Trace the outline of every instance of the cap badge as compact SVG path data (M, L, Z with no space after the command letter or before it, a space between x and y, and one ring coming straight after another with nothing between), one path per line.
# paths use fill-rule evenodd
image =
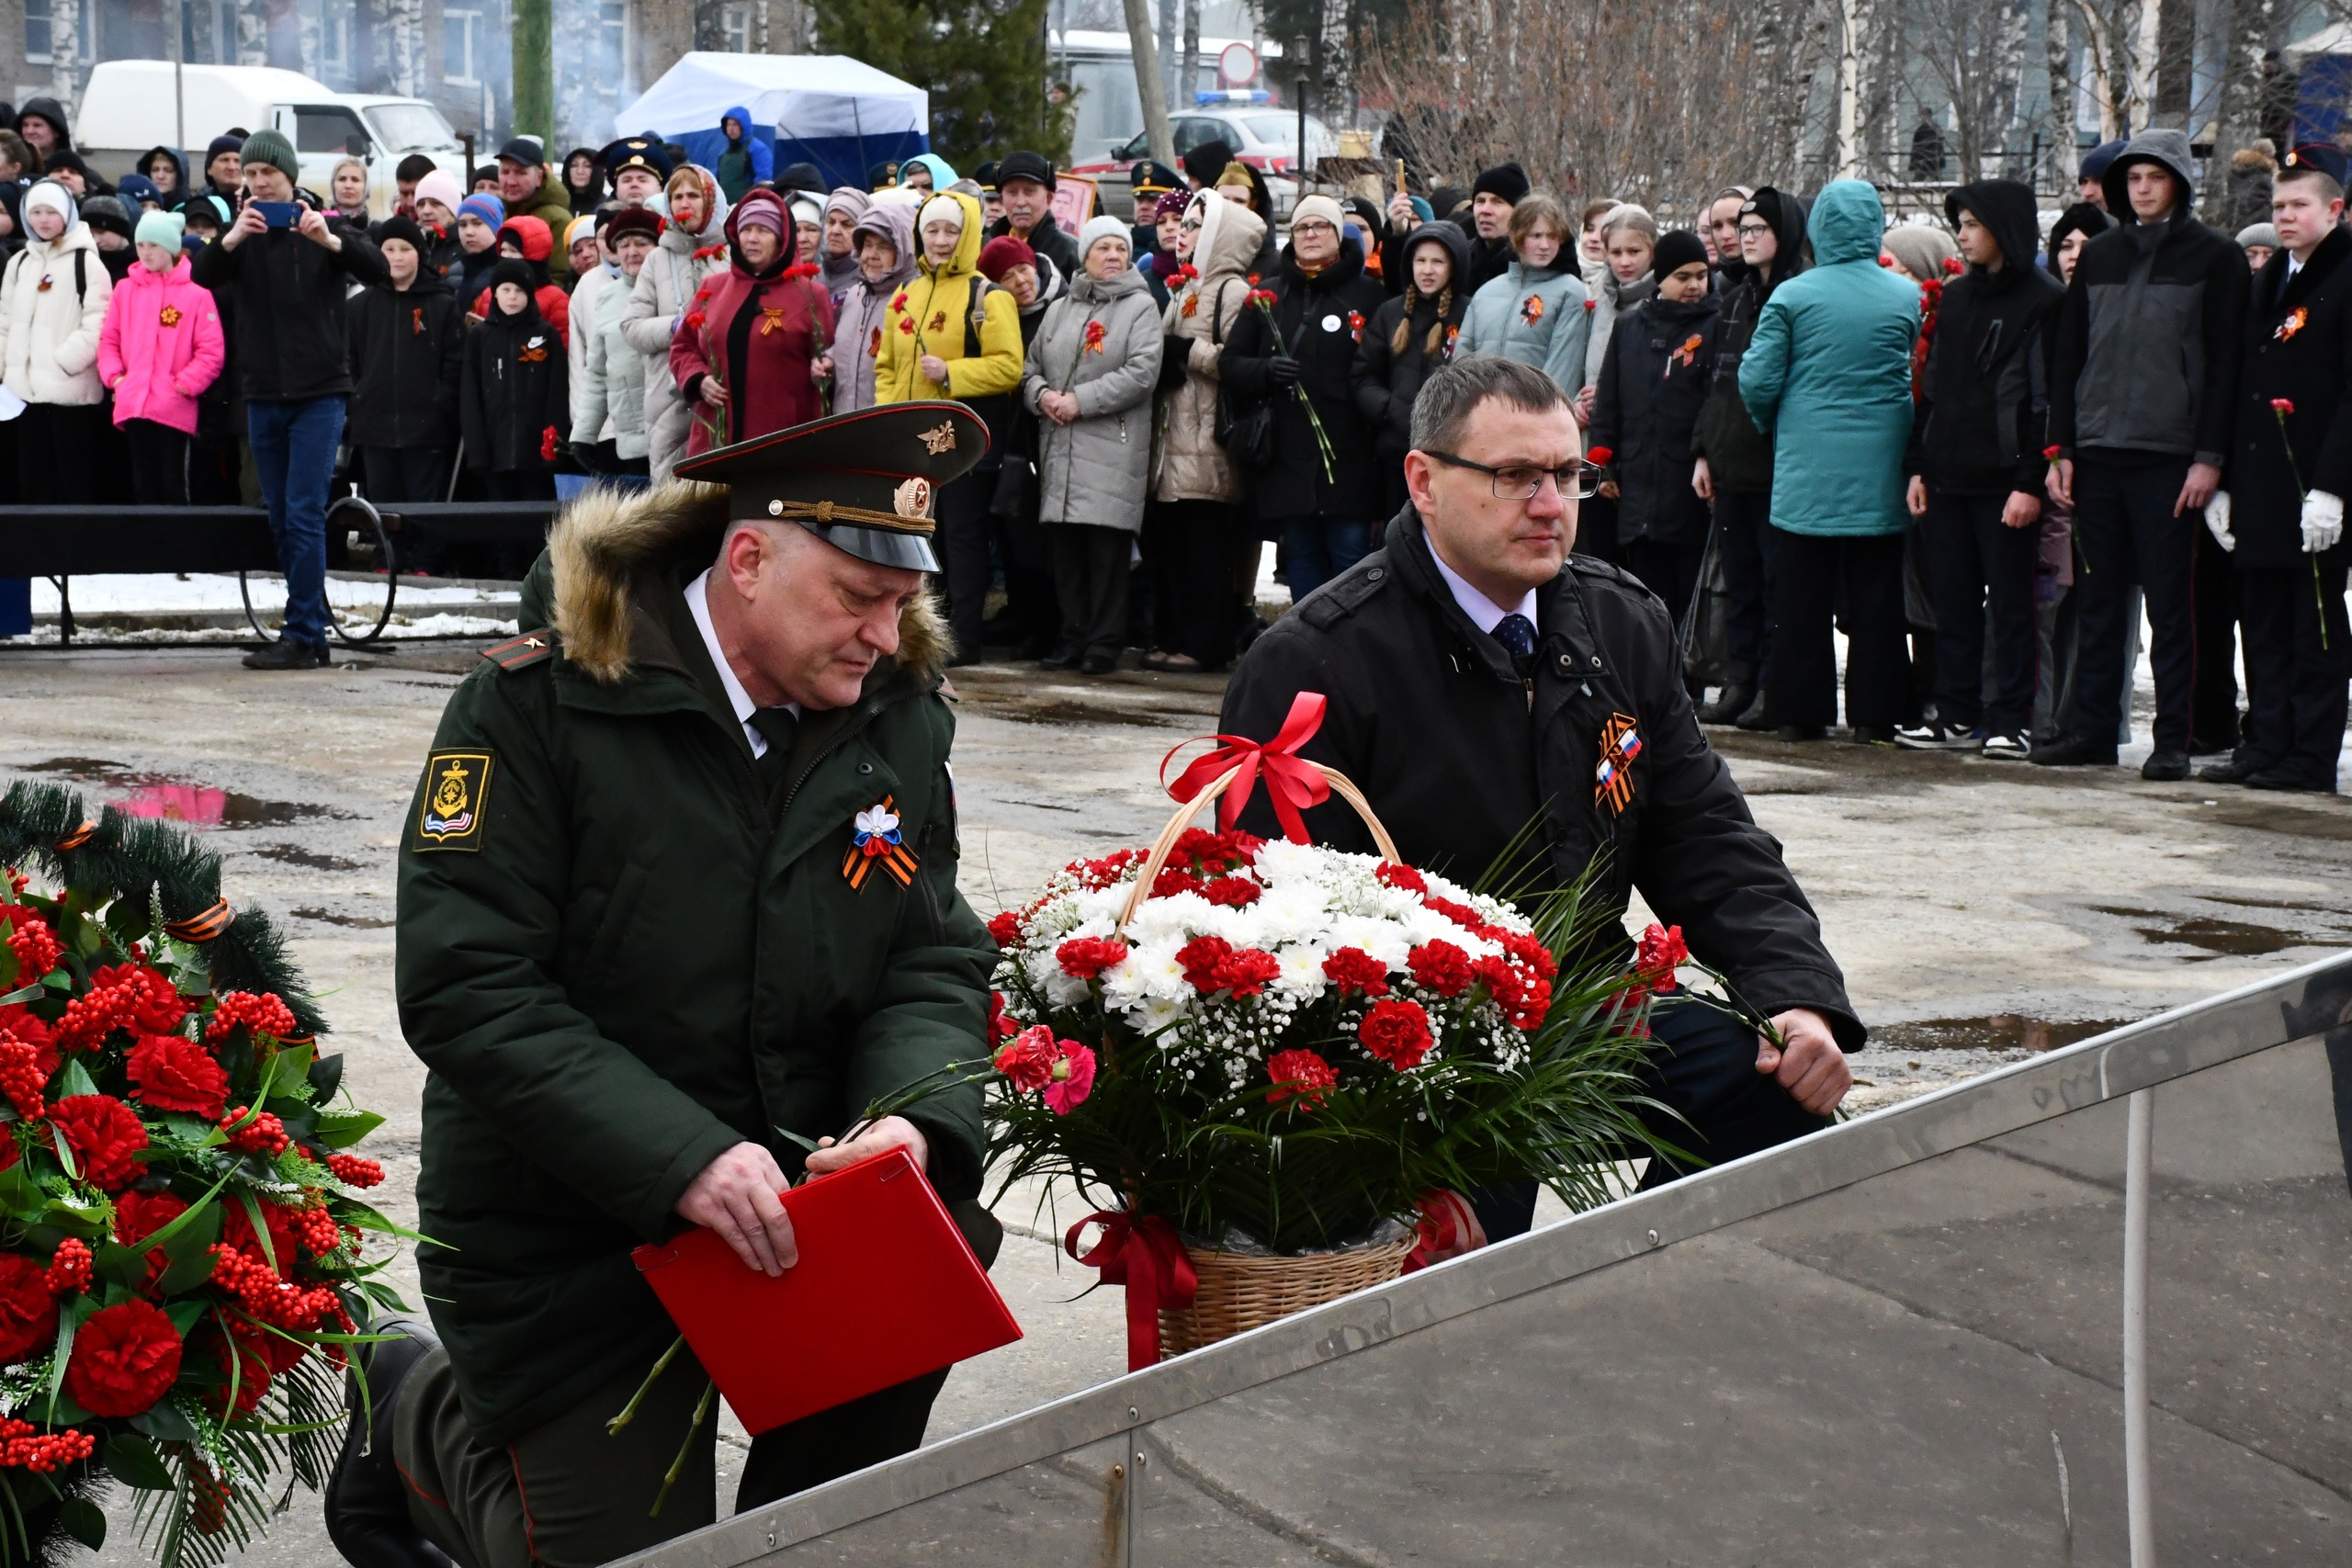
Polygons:
M920 438L930 454L937 455L954 450L958 443L955 424L951 422L944 422L934 428L920 433Z
M893 506L898 515L906 518L927 517L932 498L932 487L929 480L921 476L911 476L893 491Z

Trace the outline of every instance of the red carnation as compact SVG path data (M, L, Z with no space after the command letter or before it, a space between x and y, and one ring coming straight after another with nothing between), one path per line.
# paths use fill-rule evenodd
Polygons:
M1246 878L1235 876L1222 876L1204 883L1199 889L1208 902L1218 907L1243 908L1257 901L1263 892L1258 884Z
M1646 929L1639 942L1634 962L1634 974L1645 986L1660 994L1671 992L1676 987L1675 972L1679 966L1689 959L1689 951L1679 925L1668 928L1654 922Z
M1514 968L1502 957L1487 956L1476 959L1471 965L1472 974L1478 982L1485 986L1490 997L1509 1014L1517 1009L1525 990L1525 982Z
M1424 897L1425 905L1476 935L1498 939L1500 933L1470 907L1440 897Z
M1589 449L1586 455L1589 462L1598 467L1607 467L1614 457L1613 448L1604 446L1598 446Z
M1391 998L1376 1002L1359 1025L1358 1033L1363 1045L1374 1055L1390 1063L1398 1072L1408 1070L1419 1065L1433 1042L1426 1013L1419 1004Z
M1011 1038L1019 1032L1019 1026L1006 1010L1002 992L991 991L990 1012L988 1027L988 1038L992 1047Z
M222 1382L203 1395L207 1406L217 1412L225 1411L232 1376L235 1383L235 1413L247 1416L257 1407L267 1388L271 1369L263 1346L241 1344L209 1333L209 1348L221 1371ZM232 1370L231 1358L233 1353L236 1359Z
M1959 275L1966 270L1962 262L1958 256L1945 257L1942 265L1946 273L1951 275Z
M1042 1089L1051 1082L1059 1055L1051 1028L1040 1023L1022 1032L997 1051L992 1061L995 1067L1018 1091Z
M1127 959L1129 950L1125 942L1116 939L1074 938L1062 942L1056 950L1057 961L1066 974L1082 980L1091 980Z
M130 1005L130 1021L141 1032L161 1033L175 1031L191 1009L187 1000L180 997L170 980L155 969L139 964L127 964L98 968L92 976L92 989L127 987Z
M1413 947L1408 956L1408 967L1417 984L1449 998L1459 995L1472 984L1473 975L1468 954L1457 945L1440 940Z
M1517 962L1526 966L1540 977L1548 980L1556 974L1556 960L1541 941L1530 933L1503 933L1499 939L1506 951Z
M2291 400L2281 398L2270 400L2270 406L2275 414L2281 416L2291 416L2295 412L2295 406Z
M71 1145L85 1180L111 1192L124 1186L139 1173L140 1166L133 1156L149 1144L146 1131L136 1113L126 1104L109 1095L75 1095L61 1100L51 1109L49 1120L57 1135Z
M12 1364L50 1344L57 1329L58 1311L55 1297L49 1285L46 1268L36 1259L18 1254L0 1255L0 1364Z
M130 1247L159 1232L187 1211L188 1204L168 1192L148 1194L130 1190L117 1197L115 1204L115 1240ZM169 1265L169 1259L161 1248L153 1248L147 1251L150 1283Z
M2043 448L2041 454L2045 459L2054 463L2062 457L2064 449L2060 445L2052 445Z
M1589 312L1594 311L1597 308L1597 299L1589 296L1583 300L1583 308Z
M1258 949L1242 949L1217 964L1214 978L1236 998L1256 996L1280 975L1280 963L1272 954Z
M988 921L987 928L991 938L1001 948L1009 949L1018 944L1022 937L1023 919L1019 912L1008 909L1001 912Z
M1387 965L1360 948L1341 947L1325 959L1322 965L1325 976L1334 983L1342 997L1357 994L1376 998L1385 995L1389 988L1386 982Z
M1374 871L1375 879L1386 886L1418 894L1424 894L1428 891L1426 879L1416 870L1407 865L1393 862L1384 862Z
M787 268L782 275L782 281L791 281L816 277L821 269L814 263L801 263Z
M1050 1080L1045 1088L1044 1101L1055 1115L1066 1115L1090 1097L1096 1073L1097 1060L1093 1050L1073 1041L1063 1040L1057 1043L1057 1058L1050 1073Z
M1212 935L1205 935L1193 940L1179 950L1176 956L1188 982L1204 994L1213 992L1220 987L1216 972L1234 950L1224 939Z
M1319 1111L1327 1101L1327 1091L1338 1084L1338 1075L1322 1057L1310 1050L1294 1049L1275 1054L1267 1064L1272 1086L1267 1094L1271 1104L1295 1100L1296 1109L1309 1112Z
M1165 866L1155 878L1150 896L1156 898L1171 897L1186 892L1202 892L1204 885L1201 878L1191 871L1171 863Z
M144 1034L130 1053L126 1068L138 1100L158 1110L189 1112L215 1120L226 1106L228 1075L204 1048L176 1034Z
M76 1334L65 1378L66 1392L85 1409L99 1416L125 1417L140 1414L156 1404L178 1378L183 1344L169 1317L150 1303L135 1299L98 1312L82 1325Z
M542 461L553 461L556 457L558 443L558 434L555 427L550 424L543 429L539 454Z

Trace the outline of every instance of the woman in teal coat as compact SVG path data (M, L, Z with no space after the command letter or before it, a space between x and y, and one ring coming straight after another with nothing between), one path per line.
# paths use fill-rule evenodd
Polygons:
M1902 461L1912 423L1911 355L1921 325L1918 288L1877 264L1885 222L1878 193L1866 182L1841 179L1826 186L1812 208L1808 231L1815 266L1776 289L1763 310L1738 373L1739 390L1758 428L1773 435L1774 637L1766 685L1770 716L1785 739L1818 739L1837 718L1837 678L1831 623L1842 608L1849 636L1847 718L1858 740L1891 742L1909 690L1903 588L1903 536L1910 523L1903 503Z

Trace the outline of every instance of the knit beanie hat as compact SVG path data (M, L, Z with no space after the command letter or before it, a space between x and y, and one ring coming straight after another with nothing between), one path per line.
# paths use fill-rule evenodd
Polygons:
M1291 223L1294 232L1300 222L1318 219L1329 224L1335 231L1341 230L1345 220L1344 211L1338 201L1329 196L1310 195L1298 199L1294 209Z
M137 174L126 175L117 185L116 193L129 209L137 209L150 202L161 204L163 197L160 189L146 176Z
M1658 239L1654 256L1653 268L1655 276L1662 281L1682 267L1693 263L1705 264L1708 259L1704 243L1697 234L1689 231L1678 230L1667 232Z
M1132 253L1133 232L1131 225L1114 217L1104 215L1089 220L1080 229L1079 238L1079 252L1082 263L1098 242L1106 239L1116 239Z
M1162 195L1158 198L1154 210L1154 220L1172 216L1181 217L1190 200L1192 192L1172 190Z
M595 213L576 215L566 226L563 236L563 249L567 257L572 246L582 239L594 237L598 230L598 222Z
M179 213L156 210L145 213L139 220L134 234L134 243L156 244L175 253L181 248L186 224L185 218Z
M2275 251L2280 247L2279 236L2275 226L2267 222L2258 222L2240 230L2235 236L2235 242L2242 249L2257 246Z
M1515 162L1508 162L1482 171L1477 176L1473 187L1473 197L1480 194L1493 194L1515 205L1528 195L1532 187L1531 182L1522 166Z
M374 225L370 231L371 236L379 245L386 241L400 240L422 253L426 245L422 229L415 221L404 216L396 214Z
M1885 231L1881 247L1894 258L1912 277L1924 280L1946 275L1945 261L1958 256L1957 243L1943 230L1922 224L1903 224Z
M503 227L504 220L503 203L497 197L483 192L465 198L457 209L459 219L469 216L476 217L493 230Z
M241 152L245 138L237 134L225 134L216 137L209 143L205 159L205 164L208 170L212 162L225 152Z
M793 223L786 201L774 191L754 187L734 209L732 227L737 232L745 228L763 228L782 238L792 232Z
M266 128L250 135L239 149L242 164L246 166L261 164L277 168L292 181L300 178L299 158L291 141L279 130Z
M456 176L436 168L417 180L414 195L417 200L432 199L440 203L454 214L459 209L465 197Z
M81 204L82 220L95 231L116 233L128 240L133 235L134 230L130 215L119 200L111 196L93 195L85 198Z
M991 282L1001 284L1008 272L1018 266L1035 266L1036 263L1035 252L1025 243L1009 234L989 241L982 247L978 263L978 271Z
M21 199L21 206L26 212L45 207L62 215L69 230L79 219L78 208L70 193L53 181L42 180L31 185Z
M527 297L534 295L535 280L529 265L524 261L514 258L504 258L493 266L489 275L487 288L493 291L492 302L495 303L494 291L500 284L512 283L522 288Z
M853 186L840 186L831 190L824 202L824 214L828 217L837 209L847 214L853 221L863 218L871 204L871 198L866 192Z
M933 197L924 202L918 214L917 229L919 232L931 222L944 220L954 222L960 231L966 221L966 213L962 203L944 194Z

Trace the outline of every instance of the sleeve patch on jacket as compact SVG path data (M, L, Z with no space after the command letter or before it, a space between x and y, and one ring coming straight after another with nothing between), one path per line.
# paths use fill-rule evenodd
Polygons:
M495 662L502 670L510 671L527 667L553 657L557 644L556 633L549 629L540 627L483 649L482 657Z
M428 760L424 789L408 847L416 852L445 850L480 851L494 756L489 751L442 750L433 752Z

